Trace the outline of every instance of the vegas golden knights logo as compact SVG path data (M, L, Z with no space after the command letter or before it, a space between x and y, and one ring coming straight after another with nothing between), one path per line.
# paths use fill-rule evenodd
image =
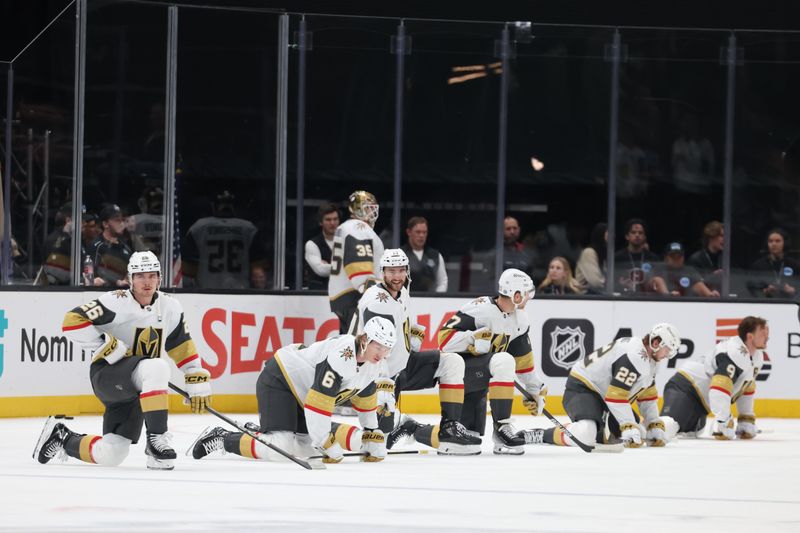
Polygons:
M162 328L156 328L148 327L146 328L136 328L133 345L133 354L153 358L160 357L162 344Z

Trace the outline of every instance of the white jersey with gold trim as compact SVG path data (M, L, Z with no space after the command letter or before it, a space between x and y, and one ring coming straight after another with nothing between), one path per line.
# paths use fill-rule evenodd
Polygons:
M331 262L331 273L328 286L328 292L332 310L340 298L356 291L363 293L365 284L370 280L380 279L380 272L379 261L384 249L382 242L373 229L366 223L352 217L339 226L335 233L333 244Z
M179 301L170 295L158 292L152 305L141 306L134 298L129 290L117 290L105 293L96 299L75 308L67 313L62 324L62 330L67 337L89 353L94 352L108 341L100 335L104 333L112 336L124 343L128 350L128 354L149 357L160 357L165 351L169 356L184 373L200 368L201 361L184 319L183 309Z
M637 399L646 423L657 418L657 394L654 381L658 363L649 356L640 337L630 337L617 339L585 356L583 360L573 366L570 375L579 380L590 389L598 393L604 400L612 413L621 425L635 422L630 403Z
M382 363L381 375L387 377L393 377L406 368L410 355L411 346L409 338L410 324L408 308L410 297L408 289L404 286L395 299L381 282L367 289L360 299L358 305L357 333L363 333L363 326L367 321L376 316L384 318L393 323L395 327L395 333L397 341L387 357Z

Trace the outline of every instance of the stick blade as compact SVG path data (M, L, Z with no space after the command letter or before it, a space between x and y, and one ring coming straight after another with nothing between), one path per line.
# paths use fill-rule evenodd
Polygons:
M323 463L321 459L313 458L304 462L308 465L308 469L313 470L325 470L328 468Z
M624 451L624 445L620 443L616 444L594 444L591 448L591 453L620 453Z

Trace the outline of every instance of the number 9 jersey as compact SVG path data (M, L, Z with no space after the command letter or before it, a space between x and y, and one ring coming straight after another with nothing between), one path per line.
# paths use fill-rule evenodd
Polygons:
M646 422L657 418L657 392L654 382L657 364L647 353L641 338L636 337L617 339L587 355L584 359L573 366L569 376L578 380L591 390L597 393L603 398L611 413L617 420L621 426L628 423L636 423L630 404L635 400L639 403L640 410Z
M328 288L331 310L338 315L343 315L350 310L350 317L357 306L360 296L368 286L368 281L380 278L379 260L384 250L381 240L368 224L352 217L338 227L335 234L331 260L331 272Z

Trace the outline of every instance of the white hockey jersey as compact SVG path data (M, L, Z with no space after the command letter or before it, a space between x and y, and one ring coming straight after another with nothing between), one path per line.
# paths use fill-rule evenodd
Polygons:
M99 298L93 300L66 313L61 329L67 337L89 353L94 352L106 342L100 333L107 333L125 344L128 349L128 354L156 358L166 352L180 370L187 373L200 368L202 362L184 319L182 306L176 298L158 291L152 305L142 306L135 300L129 290L117 290L102 294Z
M480 297L465 305L450 319L438 333L439 349L444 352L456 352L466 357L477 355L474 350L472 333L486 326L492 332L490 353L507 352L513 356L516 364L516 376L522 383L542 385L534 370L534 361L529 333L530 327L529 319L524 310L505 313L498 307L496 299L491 297Z
M263 252L258 246L254 247L254 239L257 232L256 226L247 220L236 218L206 217L198 220L189 229L183 255L184 273L186 277L195 279L198 287L206 288L245 289L250 286L250 268L252 262L262 259Z
M324 441L330 431L333 409L335 405L349 399L353 407L358 413L360 422L364 428L377 428L377 396L374 382L378 374L378 365L369 363L357 364L356 359L356 339L351 335L342 335L338 337L317 342L307 347L301 344L294 344L283 347L276 352L274 357L299 404L303 406L310 437L315 446Z
M630 403L637 400L645 425L658 418L657 405L658 394L655 386L655 376L657 368L657 362L648 356L642 339L638 337L630 337L617 339L585 356L583 360L573 366L570 375L580 381L588 388L603 397L612 415L616 418L620 425L636 423Z
M130 217L129 222L130 228L133 234L139 237L139 239L134 240L134 248L138 251L153 251L157 256L161 256L162 243L163 237L164 215L160 215L145 213L139 213Z
M751 357L745 344L737 335L716 345L713 353L704 356L701 360L687 362L677 371L691 382L708 413L713 413L718 420L726 420L730 413L730 405L735 401L740 415L752 415L756 379L764 360L763 350L756 350Z
M358 301L359 293L363 293L368 281L380 279L380 271L379 262L384 249L381 240L368 224L352 217L337 228L334 238L331 261L331 273L328 285L328 292L332 311L348 309L356 306Z
M358 302L358 318L356 332L358 334L363 333L363 326L370 319L377 316L387 319L394 324L397 341L386 359L381 362L381 375L393 378L406 367L410 356L410 324L408 308L410 297L408 289L404 286L395 300L381 282L367 289Z

